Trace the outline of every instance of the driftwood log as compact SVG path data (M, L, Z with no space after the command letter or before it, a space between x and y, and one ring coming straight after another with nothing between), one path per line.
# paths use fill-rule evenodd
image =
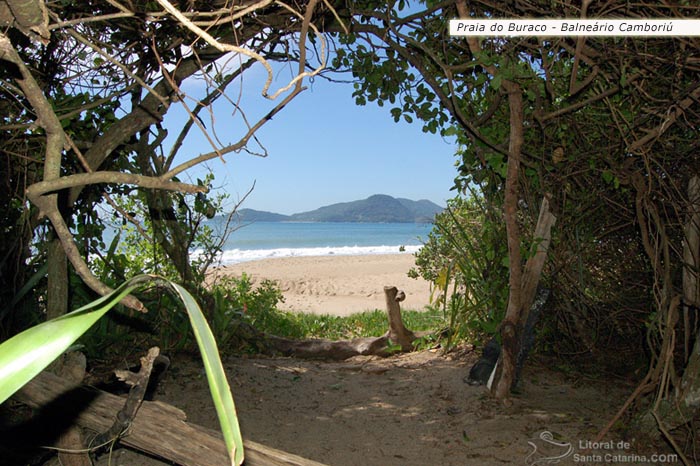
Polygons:
M310 339L306 340L294 340L272 336L267 336L268 347L287 356L302 358L341 360L360 355L390 356L395 350L392 345L400 345L402 351L409 351L413 348L412 344L416 337L414 333L405 328L401 317L400 304L405 298L405 293L394 286L385 286L384 288L389 324L389 329L384 335L377 337L359 338L347 340Z
M119 438L119 442L130 447L185 466L218 466L230 464L222 437L219 432L186 422L185 412L165 403L144 401L126 433ZM13 398L33 408L42 409L38 415L46 418L42 423L54 423L55 418L61 420L55 424L73 424L97 432L104 432L112 426L115 415L124 407L124 398L86 386L75 387L75 384L48 372L43 372L25 386ZM319 463L250 441L245 441L246 465L299 466L323 466Z
M385 336L389 338L394 344L399 344L403 351L410 351L413 347L413 342L416 338L413 332L407 330L403 323L401 315L400 304L405 298L405 293L399 290L394 286L385 286L384 290L389 322L389 331Z

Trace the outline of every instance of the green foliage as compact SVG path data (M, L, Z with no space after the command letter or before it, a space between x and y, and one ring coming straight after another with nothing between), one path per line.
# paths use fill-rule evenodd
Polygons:
M255 287L248 275L244 274L240 277L223 277L218 279L206 293L213 299L213 305L209 312L209 318L218 341L222 341L222 346L226 343L234 340L240 322L245 322L259 330L274 334L288 334L290 331L285 332L285 320L277 309L277 305L284 299L278 286L274 281L264 280Z
M126 296L145 283L153 282L169 287L184 305L203 360L211 393L220 423L223 435L232 464L241 464L243 460L243 443L231 391L222 366L216 341L199 306L190 293L175 283L152 276L140 275L128 281L111 293L94 301L83 307L60 317L35 326L0 344L0 403L2 403L67 350L77 339Z
M537 241L531 237L542 197L547 196L557 220L543 276L553 291L551 314L544 316L542 333L556 351L589 355L594 347L604 363L610 359L603 347L618 355L622 346L630 354L637 354L646 313L657 311L662 318L668 317L670 290L682 289L684 225L693 207L685 191L692 176L698 173L696 117L665 119L682 102L689 104L697 92L697 72L689 66L688 51L682 39L590 38L587 59L560 41L539 41L531 37L479 37L478 46L448 37L447 19L458 16L454 3L420 2L407 11L373 1L356 14L360 25L344 43L348 46L334 65L351 70L356 78L354 97L362 103L389 104L389 115L397 122L408 116L428 131L455 138L459 145L455 190L462 196L478 184L483 201L496 213L502 201L511 129L508 89L517 89L522 95L523 144L521 148L517 214L523 260L531 256ZM476 227L461 222L461 230L437 229L418 258L417 272L437 286L455 299L441 302L444 312L459 324L474 321L464 313L475 301L483 311L504 309L503 298L507 290L504 235L497 232L501 217L490 214L483 220L476 214L477 223L489 231L483 237ZM499 3L476 1L467 4L471 17L509 18L535 16L542 7L559 17L567 17L567 2ZM645 18L656 15L651 4L642 3L633 5L634 17ZM648 341L663 342L668 328L656 326L657 335ZM489 270L477 267L477 257L484 256L481 262L493 261ZM668 16L682 17L691 13L682 9ZM689 336L695 333L693 328L683 327Z
M446 210L436 217L435 225L424 246L416 255L416 267L409 272L413 276L420 276L433 284L434 292L441 293L434 301L442 308L451 330L447 345L452 344L455 339L472 338L484 334L494 334L505 310L508 286L507 254L504 228L494 207L483 202L481 198L475 196L469 199L456 198L450 201Z
M113 352L123 354L155 343L165 351L192 351L195 347L194 335L186 315L170 311L178 305L172 295L145 290L139 298L153 312L143 315L120 309L101 320L82 337L80 342L88 356L104 357ZM203 305L205 316L220 347L237 349L246 344L243 340L241 325L253 325L256 329L275 334L300 335L289 330L291 320L277 310L277 305L284 299L276 283L266 280L255 287L248 275L240 277L221 277L211 284L198 290L197 298Z
M218 280L211 288L210 292L214 299L208 314L208 318L214 334L223 347L229 342L235 341L237 331L241 322L254 326L259 331L283 337L296 339L311 338L346 339L375 336L385 333L388 325L386 312L382 310L368 311L341 317L331 315L280 311L276 306L284 300L276 282L264 280L255 287L251 281L250 277L244 274L240 277L226 277ZM441 312L402 310L402 317L406 326L415 331L439 330L445 326L445 320Z
M363 337L379 336L386 332L388 325L386 311L380 310L357 313L342 317L323 314L285 313L286 318L291 322L298 333L288 336L299 338L349 339ZM413 331L436 331L445 327L445 321L441 312L431 311L402 310L402 319L405 325Z
M90 264L97 276L106 283L118 282L137 273L154 273L173 280L184 281L187 286L194 290L199 288L208 268L222 250L223 239L229 232L216 232L205 222L221 210L228 195L220 194L210 198L201 194L193 195L174 194L161 198L166 204L161 210L173 216L166 222L154 221L153 206L149 205L148 192L139 190L116 197L115 201L121 210L112 212L113 225L118 229L106 255L99 254ZM214 179L213 174L207 174L204 180L198 180L200 185L210 188ZM126 213L140 223L138 228L122 214ZM175 247L175 242L185 242ZM187 275L186 270L191 270L191 274ZM173 246L166 250L168 244ZM173 257L177 251L178 258Z

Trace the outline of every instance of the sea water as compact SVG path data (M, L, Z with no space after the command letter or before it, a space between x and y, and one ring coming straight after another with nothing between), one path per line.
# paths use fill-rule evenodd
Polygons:
M394 223L337 223L315 222L257 222L243 225L234 225L235 230L228 237L223 249L221 264L230 264L269 258L303 256L351 255L406 253L413 253L419 250L432 228L432 224ZM210 224L216 233L221 228L220 221Z

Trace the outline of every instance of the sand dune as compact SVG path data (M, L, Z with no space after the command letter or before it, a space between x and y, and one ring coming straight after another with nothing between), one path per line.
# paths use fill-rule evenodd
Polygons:
M265 279L270 279L278 282L286 300L280 305L280 309L300 312L323 313L338 315L346 315L376 308L385 309L383 286L395 285L406 293L406 299L402 304L403 309L421 309L429 303L430 287L429 282L409 278L406 273L414 264L414 257L410 254L391 254L385 255L298 257L288 257L241 263L218 268L216 273L240 276L243 272L252 277L255 282Z

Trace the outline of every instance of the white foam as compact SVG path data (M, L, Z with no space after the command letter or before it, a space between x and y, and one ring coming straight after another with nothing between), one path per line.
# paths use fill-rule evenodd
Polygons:
M422 245L390 246L381 245L383 246L344 246L322 247L296 248L261 249L249 250L243 250L239 249L225 250L220 257L220 264L225 265L272 258L293 257L325 256L334 255L361 255L384 254L412 254L421 249ZM191 255L195 256L199 253L196 251Z

